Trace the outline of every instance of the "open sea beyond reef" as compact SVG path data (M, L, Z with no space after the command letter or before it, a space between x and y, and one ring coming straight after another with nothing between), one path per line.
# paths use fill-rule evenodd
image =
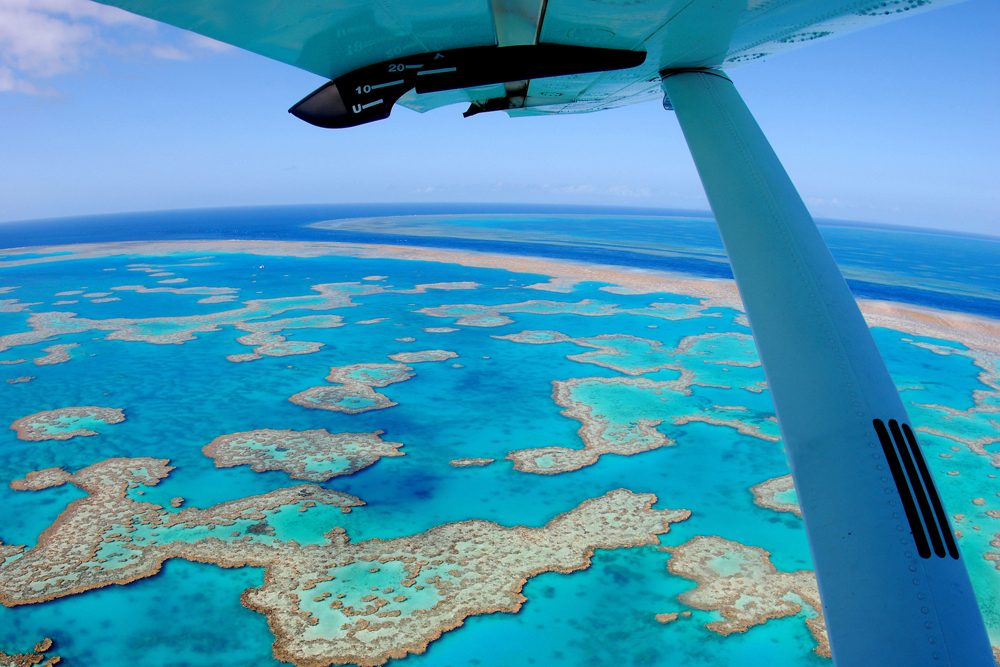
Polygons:
M178 211L0 224L0 426L0 492L0 654L58 655L69 665L405 664L410 665L828 665L808 548L764 378L712 219L686 212L525 206L345 205ZM833 223L820 227L865 312L899 389L951 517L994 647L1000 639L1000 239ZM739 581L737 598L727 599L718 585Z

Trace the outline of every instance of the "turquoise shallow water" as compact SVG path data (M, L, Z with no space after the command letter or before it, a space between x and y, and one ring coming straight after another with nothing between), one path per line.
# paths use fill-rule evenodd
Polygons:
M299 484L283 472L256 473L245 466L218 470L200 448L219 435L263 428L352 432L381 430L406 453L321 485L359 497L368 504L343 515L338 508L280 512L274 539L320 544L329 528L342 525L353 542L416 534L447 522L481 518L507 525L536 526L616 487L657 494L657 508L688 508L693 514L660 538L661 545L677 546L698 535L713 535L769 550L779 571L812 566L800 519L755 506L749 487L788 472L780 443L709 423L670 424L678 414L703 414L755 424L766 435L777 435L768 393L749 390L765 379L760 368L711 361L754 362L753 348L739 335L711 339L671 358L709 386L660 395L612 384L584 385L579 395L615 425L663 418L657 430L673 444L632 456L605 455L588 467L554 476L517 472L505 457L513 450L550 446L580 449L579 421L562 414L552 395L553 380L627 377L605 366L566 359L592 350L570 342L532 345L492 337L529 330L557 331L577 340L620 333L656 341L669 351L689 335L749 332L731 308L710 309L688 319L665 320L648 306L692 301L679 295L616 295L588 282L563 295L526 288L547 277L429 262L341 257L300 258L199 252L190 255L109 257L0 268L0 286L19 286L2 297L33 304L20 312L0 312L0 335L26 331L31 313L60 311L95 320L204 315L234 310L247 300L310 296L312 284L353 282L405 291L423 283L476 281L477 289L354 295L354 306L315 311L294 308L275 317L339 314L344 327L284 330L290 342L323 342L318 352L235 363L225 357L251 351L235 339L247 333L227 324L178 345L104 339L106 331L92 329L2 351L0 359L26 362L0 366L0 380L32 375L31 382L0 384L0 424L43 410L86 405L124 408L126 422L98 427L99 435L62 441L23 442L9 429L0 430L0 541L31 546L67 505L85 494L70 485L34 492L12 490L7 483L30 471L60 465L72 471L111 457L167 457L176 468L163 482L129 497L166 506L176 496L199 508ZM431 644L428 652L397 661L419 665L683 665L824 665L800 616L774 620L726 638L704 628L715 612L688 609L677 597L694 583L666 571L669 554L655 545L597 552L590 568L572 574L544 573L528 581L520 613L477 615ZM68 665L275 665L266 617L239 604L242 590L262 584L262 570L172 560L155 576L39 604L0 609L0 651L25 650L49 636ZM965 514L956 525L994 642L1000 644L1000 572L983 557L1000 528L998 486L989 460L945 438L924 434L921 441L950 512ZM968 356L936 354L911 342L958 345L880 328L874 332L916 424L942 420L935 403L964 411L973 405L973 391L987 389ZM331 367L362 363L391 363L388 354L428 349L455 351L454 360L411 364L415 377L377 389L399 405L353 414L306 408L286 400L295 393L324 384ZM607 316L530 312L510 313L511 324L486 328L454 324L456 317L434 318L416 310L450 304L504 305L538 299L569 304L588 299L630 312ZM230 287L239 291L235 302L197 303L202 295L113 290L122 285L163 286L146 272L127 270L139 261L188 280L173 286ZM951 425L964 436L983 437L997 431L986 415L974 414ZM39 366L31 362L55 343L73 343L69 362ZM110 292L121 300L95 303L78 295L54 296L59 291ZM466 456L498 459L487 467L455 468L448 462ZM623 347L638 366L651 359L648 346ZM669 624L656 623L655 614L688 610L694 614ZM367 569L350 565L344 573L363 587ZM669 382L679 373L663 369L640 377ZM177 330L170 322L141 329L153 335ZM162 540L194 539L195 532L178 531ZM455 327L450 333L426 333L427 327ZM433 605L420 594L408 606Z

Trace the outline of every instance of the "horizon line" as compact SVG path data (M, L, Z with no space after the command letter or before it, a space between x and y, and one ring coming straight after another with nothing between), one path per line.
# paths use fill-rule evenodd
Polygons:
M714 214L709 210L701 209L675 208L664 206L641 206L563 203L505 202L370 202L359 201L355 202L316 202L285 204L256 204L131 210L111 212L0 220L0 226L24 224L49 223L79 219L159 214L190 213L201 211L234 211L238 210L325 207L450 207L457 208L486 207L501 209L505 207L536 208L541 212L556 213L583 213L589 211L600 211L608 214L617 213L699 218L708 221L715 222ZM964 237L1000 241L1000 233L992 234L984 232L948 229L937 227L812 216L818 225L826 227L868 228ZM476 211L459 211L458 213L476 215ZM524 211L510 211L512 215L529 213ZM504 213L498 209L481 214ZM394 214L402 217L408 214ZM369 217L388 217L382 215Z

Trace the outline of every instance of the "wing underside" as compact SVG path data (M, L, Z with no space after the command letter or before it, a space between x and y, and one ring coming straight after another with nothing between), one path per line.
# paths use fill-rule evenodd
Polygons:
M679 68L730 67L768 57L794 47L951 2L946 0L426 0L416 3L409 0L306 0L291 2L230 0L99 0L132 12L165 22L332 79L372 65L421 54L475 47L544 44L646 52L644 64L626 69L492 83L468 88L422 93L410 90L397 103L420 112L455 103L477 103L518 115L583 113L660 98L659 71Z

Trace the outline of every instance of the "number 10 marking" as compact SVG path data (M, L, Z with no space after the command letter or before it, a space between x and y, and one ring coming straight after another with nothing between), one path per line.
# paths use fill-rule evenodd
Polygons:
M357 94L366 94L372 91L405 83L405 80L396 80L394 81L371 85L363 85L355 88Z

